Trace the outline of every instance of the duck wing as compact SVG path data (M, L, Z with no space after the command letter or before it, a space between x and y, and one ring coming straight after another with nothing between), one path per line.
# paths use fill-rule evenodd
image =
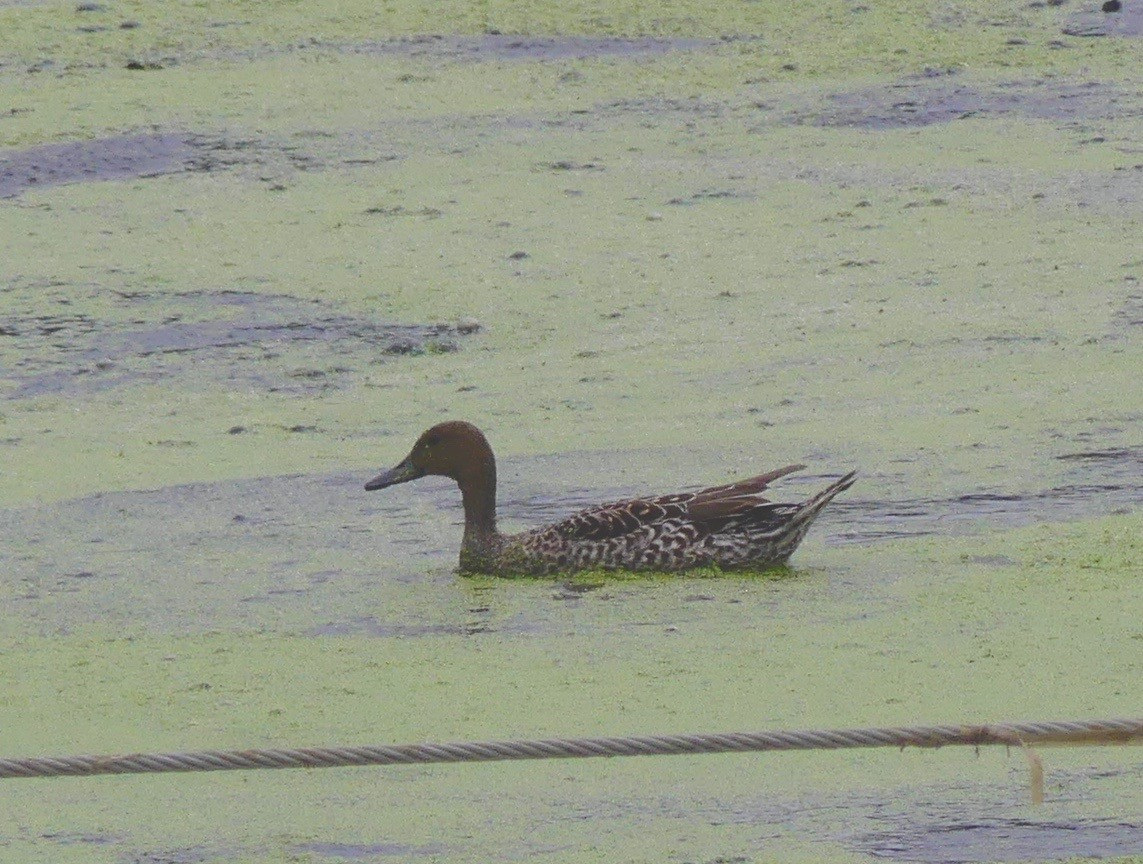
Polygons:
M772 481L806 467L802 465L790 465L747 479L694 492L612 502L587 509L541 531L551 532L566 541L603 541L629 534L645 526L661 523L671 519L681 519L696 523L723 523L770 503L759 495Z

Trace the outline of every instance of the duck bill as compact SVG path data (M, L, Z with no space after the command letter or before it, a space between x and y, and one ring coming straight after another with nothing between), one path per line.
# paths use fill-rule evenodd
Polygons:
M374 491L414 480L424 476L424 471L416 466L407 459L396 466L372 479L365 484L365 490Z

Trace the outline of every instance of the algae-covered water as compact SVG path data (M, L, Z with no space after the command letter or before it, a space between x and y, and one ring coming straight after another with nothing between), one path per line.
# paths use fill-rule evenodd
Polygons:
M562 4L526 3L108 3L0 3L0 756L1140 716L1143 673L1143 148L1140 10L1074 3ZM1032 808L1023 756L955 748L932 752L860 751L0 782L0 859L24 862L644 861L649 862L1143 860L1143 766L1137 748L1046 749L1046 805ZM505 527L532 525L623 494L694 488L805 461L775 494L796 501L853 466L861 481L827 510L786 570L754 576L497 580L455 576L461 522L456 489L437 479L367 495L362 482L402 457L420 430L447 416L476 421L497 447Z

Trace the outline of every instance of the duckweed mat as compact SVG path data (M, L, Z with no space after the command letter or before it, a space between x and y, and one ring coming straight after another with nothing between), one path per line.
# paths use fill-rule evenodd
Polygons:
M1098 4L877 3L687 5L528 3L158 4L49 2L0 7L0 728L13 755L1138 715L1143 464L1140 99L1136 6L1104 13ZM1096 857L1143 860L1138 754L1127 749L1047 751L1047 804L1029 808L1023 757L953 752L702 757L593 764L509 765L40 782L0 787L2 857L31 862L462 861L1040 861ZM456 489L437 479L367 495L363 481L402 458L420 430L448 416L484 427L500 457L502 522L513 530L623 495L697 488L797 462L810 465L774 490L793 501L854 466L860 482L826 511L788 568L762 575L512 580L459 579L453 571L461 529Z

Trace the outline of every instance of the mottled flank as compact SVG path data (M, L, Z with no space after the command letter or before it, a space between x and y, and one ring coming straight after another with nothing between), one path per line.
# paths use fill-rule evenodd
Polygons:
M465 512L465 531L460 554L461 571L502 575L545 575L595 569L678 571L707 566L730 570L764 569L784 563L800 543L815 518L834 496L852 486L856 472L850 472L802 504L775 504L760 496L770 483L805 466L791 465L752 478L695 492L620 501L589 508L556 524L513 535L499 534L495 521L496 472L494 455L483 433L470 423L450 420L424 432L403 462L365 484L371 491L433 474L452 477L461 488Z

